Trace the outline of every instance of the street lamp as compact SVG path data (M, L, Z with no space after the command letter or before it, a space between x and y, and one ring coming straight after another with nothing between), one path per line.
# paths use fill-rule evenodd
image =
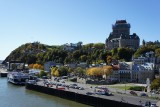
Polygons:
M125 83L125 95L126 93L126 81Z

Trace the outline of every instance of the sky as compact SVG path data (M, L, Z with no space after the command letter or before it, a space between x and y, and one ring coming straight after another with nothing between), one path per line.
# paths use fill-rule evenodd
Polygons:
M139 36L141 41L144 39L146 41L151 41L160 40L160 0L0 0L0 59L3 60L15 49L23 44L37 41L44 44L51 45L62 45L66 43L76 43L80 41L84 44L93 43L105 43L106 39L112 31L112 24L115 24L116 20L127 20L127 22L131 24L130 34L136 33Z

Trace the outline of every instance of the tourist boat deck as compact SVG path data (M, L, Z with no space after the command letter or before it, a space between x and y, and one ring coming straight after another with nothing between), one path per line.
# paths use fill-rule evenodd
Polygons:
M24 85L29 78L29 75L25 73L15 71L13 72L9 72L7 76L8 80L8 82L19 85Z

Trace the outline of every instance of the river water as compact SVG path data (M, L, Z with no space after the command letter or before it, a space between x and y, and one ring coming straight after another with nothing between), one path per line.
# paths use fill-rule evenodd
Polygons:
M0 107L90 107L87 105L82 104L72 101L68 100L53 96L41 93L38 92L25 89L25 86L17 86L7 82L7 79L5 78L0 77Z

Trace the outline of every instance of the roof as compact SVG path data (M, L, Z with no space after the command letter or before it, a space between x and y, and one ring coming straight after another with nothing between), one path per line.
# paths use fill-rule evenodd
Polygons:
M117 20L116 23L117 24L123 23L127 23L126 20Z
M119 64L117 65L111 65L114 71L115 70L119 70L120 69Z

